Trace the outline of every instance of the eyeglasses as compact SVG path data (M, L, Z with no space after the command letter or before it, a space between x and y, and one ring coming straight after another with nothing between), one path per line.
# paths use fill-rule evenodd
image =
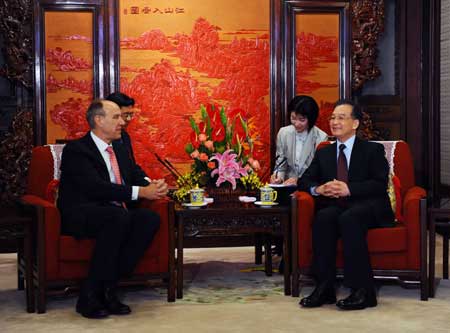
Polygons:
M132 112L126 112L121 114L122 118L126 119L129 118L130 118L130 119L134 117L134 113Z
M341 122L349 119L353 119L352 118L351 116L339 115L332 115L327 119L331 122L332 121L336 121Z

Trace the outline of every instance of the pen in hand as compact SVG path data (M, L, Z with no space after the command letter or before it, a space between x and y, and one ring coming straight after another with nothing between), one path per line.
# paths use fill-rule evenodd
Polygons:
M279 169L287 160L287 158L285 156L281 161L277 163L274 169L275 169L275 174L274 172L275 178L273 180L274 183L280 183L283 181L278 178L278 173ZM278 156L277 155L276 160L278 160L280 156Z

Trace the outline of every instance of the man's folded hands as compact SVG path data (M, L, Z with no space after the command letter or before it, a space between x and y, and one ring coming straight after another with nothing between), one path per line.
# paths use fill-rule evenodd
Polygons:
M152 181L149 185L140 187L139 190L139 195L138 193L139 198L143 198L151 200L161 199L161 198L165 197L168 191L168 186L164 179L155 179L157 180L152 180Z
M333 198L345 197L350 195L350 192L347 184L344 182L337 180L333 180L321 185L316 188L316 192L321 195L328 197Z

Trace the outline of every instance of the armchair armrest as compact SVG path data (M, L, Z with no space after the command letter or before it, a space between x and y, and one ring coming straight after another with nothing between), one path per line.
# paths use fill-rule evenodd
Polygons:
M139 207L148 209L153 211L159 214L160 218L160 227L158 232L155 237L153 244L158 244L158 249L159 253L169 253L170 256L174 250L175 238L173 208L173 201L168 199L150 200L143 199L139 203Z
M409 189L406 193L403 202L403 209L404 223L407 229L408 255L408 266L418 268L420 267L420 232L421 228L420 223L420 199L425 198L426 196L426 192L422 187L414 186Z
M310 266L311 256L307 254L312 252L312 224L315 207L314 198L309 193L301 191L294 192L294 200L296 200L296 218L293 222L293 236L296 240L299 267L302 268Z
M45 271L48 276L56 276L57 274L60 251L60 231L61 233L60 216L59 211L55 205L35 195L25 195L20 199L24 205L32 206L35 209L32 228L33 233L37 239L36 246L37 247L36 251L38 263L41 267L45 266ZM46 253L52 254L47 256Z

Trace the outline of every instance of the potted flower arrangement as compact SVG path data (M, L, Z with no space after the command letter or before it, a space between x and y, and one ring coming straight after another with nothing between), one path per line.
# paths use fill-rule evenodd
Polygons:
M196 186L205 187L209 195L214 197L216 201L223 200L230 196L234 196L247 191L254 191L262 185L256 171L260 169L259 162L252 157L253 149L253 143L246 120L243 116L243 111L239 109L232 110L226 113L224 107L218 108L208 104L207 108L201 105L201 118L198 122L191 116L189 120L192 130L190 141L185 147L185 151L193 160L191 171L179 177L177 181L179 188L174 194L175 199L182 201L188 196L190 190Z

